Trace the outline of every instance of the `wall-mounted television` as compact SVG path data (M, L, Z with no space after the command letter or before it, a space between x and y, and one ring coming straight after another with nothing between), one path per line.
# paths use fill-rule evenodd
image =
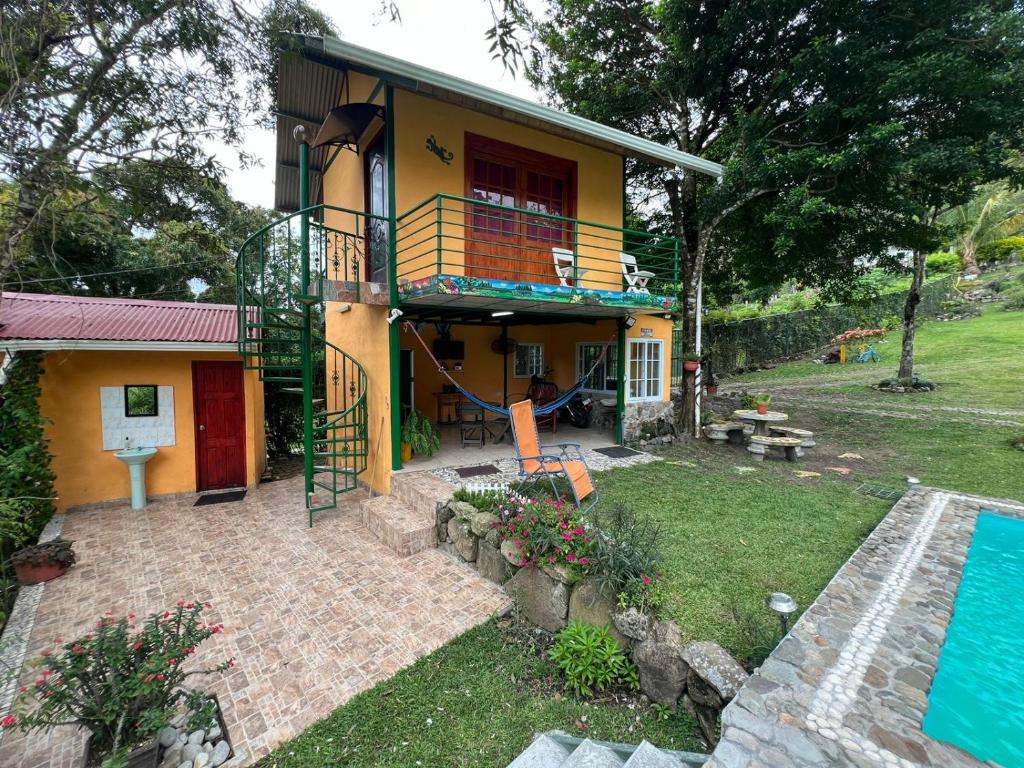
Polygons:
M464 342L455 340L448 338L438 338L433 341L432 348L434 356L440 360L464 360Z

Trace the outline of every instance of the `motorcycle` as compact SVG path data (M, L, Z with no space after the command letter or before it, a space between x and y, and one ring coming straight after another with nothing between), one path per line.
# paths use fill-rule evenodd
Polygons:
M594 410L593 397L578 391L558 412L559 418L567 421L574 426L580 428L588 428L592 422ZM558 398L559 394L557 385L546 378L547 370L544 376L534 375L531 379L529 396L537 402L549 402Z

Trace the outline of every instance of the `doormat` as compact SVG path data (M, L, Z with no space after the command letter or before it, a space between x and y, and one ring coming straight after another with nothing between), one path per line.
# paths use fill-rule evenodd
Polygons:
M497 474L501 471L493 464L486 464L467 467L455 468L455 472L462 478L466 478L485 475Z
M641 455L641 452L622 446L610 446L608 447L593 449L598 453L602 454L610 458L624 458Z
M199 497L194 504L194 507L233 502L243 500L247 492L245 489L241 490L205 494Z

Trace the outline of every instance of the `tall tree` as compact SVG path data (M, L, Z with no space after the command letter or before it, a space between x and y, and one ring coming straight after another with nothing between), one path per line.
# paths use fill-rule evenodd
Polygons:
M0 243L0 282L6 282L19 265L19 244L70 191L84 190L83 205L92 199L85 188L96 175L131 160L143 160L216 174L208 140L216 138L243 151L243 127L256 116L265 117L282 31L330 32L328 19L299 0L270 0L262 6L226 0L30 0L0 6L0 175L17 185Z
M766 284L790 277L836 289L846 284L866 257L878 257L889 246L921 238L920 208L894 180L904 166L905 147L923 120L962 120L971 110L941 102L952 114L937 112L917 94L938 92L945 73L934 65L951 51L974 46L976 37L994 25L1014 35L1020 11L1012 0L939 0L925 4L907 0L878 3L850 0L808 4L803 0L760 0L753 3L627 0L549 0L549 18L536 28L543 49L530 74L559 103L580 114L723 163L726 170L720 185L698 176L631 164L629 178L633 191L660 203L660 219L682 242L682 299L685 349L694 350L696 338L696 296L705 268L712 262L731 264L732 271ZM684 420L693 428L693 379L684 390ZM1002 83L1017 98L1019 83Z

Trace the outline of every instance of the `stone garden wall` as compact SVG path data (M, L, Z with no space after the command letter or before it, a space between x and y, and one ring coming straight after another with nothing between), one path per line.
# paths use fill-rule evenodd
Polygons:
M441 549L475 567L483 577L504 586L524 619L550 633L556 633L573 621L607 627L610 633L631 656L639 671L641 690L652 702L673 708L681 704L696 716L709 742L716 740L718 718L722 709L737 693L748 677L742 666L722 648L713 642L685 640L679 628L672 622L658 620L633 608L619 611L613 598L603 594L594 580L576 581L569 572L558 566L542 565L519 567L519 552L511 541L501 542L497 516L479 510L467 502L451 500L438 505L436 514L437 538Z
M673 442L676 436L675 421L675 396L670 401L626 402L623 424L625 440L641 447Z

